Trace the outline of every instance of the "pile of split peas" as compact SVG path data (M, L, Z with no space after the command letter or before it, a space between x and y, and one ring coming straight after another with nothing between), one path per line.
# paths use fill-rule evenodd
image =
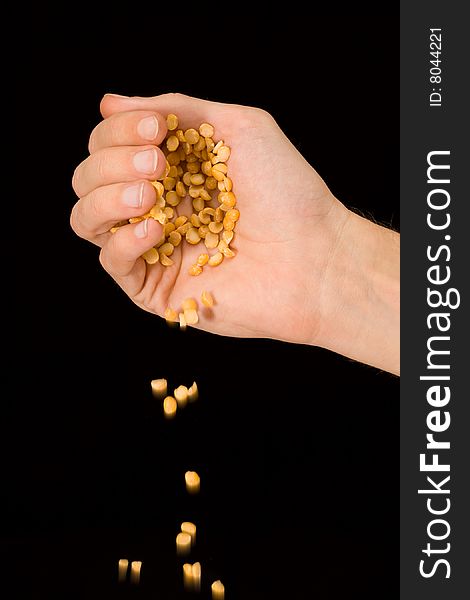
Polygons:
M145 214L117 224L110 231L115 232L123 225L153 218L163 225L163 235L156 245L144 253L143 257L148 264L159 263L167 268L175 264L171 257L178 246L187 243L194 246L200 244L205 246L187 272L194 277L200 275L206 265L212 267L220 265L225 258L234 258L235 252L230 246L234 238L234 230L240 214L237 208L232 179L228 175L227 162L231 153L230 147L224 144L223 140L214 142L214 127L208 123L202 123L197 130L193 128L183 130L178 128L179 122L176 114L169 114L166 119L168 132L162 149L166 157L166 167L162 177L152 183L156 190L156 204ZM191 199L191 215L178 214L178 206L187 198ZM169 307L165 316L168 321L178 321L178 315Z

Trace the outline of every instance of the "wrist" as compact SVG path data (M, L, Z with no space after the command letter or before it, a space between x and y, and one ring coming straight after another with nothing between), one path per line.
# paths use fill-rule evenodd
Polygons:
M319 301L320 320L312 338L312 343L356 360L396 374L399 372L399 234L369 221L348 210L338 201L335 218L341 223L325 267Z

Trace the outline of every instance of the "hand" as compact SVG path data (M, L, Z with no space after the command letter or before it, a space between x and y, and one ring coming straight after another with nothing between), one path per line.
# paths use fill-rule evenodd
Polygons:
M367 266L367 253L355 250L358 241L374 253L381 237L374 229L381 229L348 211L332 194L320 177L286 138L270 115L260 109L209 102L176 94L168 94L152 98L128 98L106 95L100 104L104 119L92 132L89 145L90 155L74 172L73 187L80 199L72 210L71 223L77 234L101 246L100 260L103 266L137 305L160 316L168 305L177 310L184 298L193 297L198 301L203 290L211 291L216 301L212 317L201 310L198 328L229 336L265 337L324 346L356 358L348 347L349 341L336 329L345 316L338 317L344 298L341 287L351 282L351 288L365 284L364 292L356 298L364 305L355 315L360 321L351 323L356 335L370 307L367 301L371 276ZM120 228L114 235L108 231L116 222L146 213L155 203L155 191L149 182L162 174L165 162L158 146L167 134L165 118L169 112L177 113L182 129L208 122L215 126L215 140L221 139L233 149L228 164L240 213L232 246L238 255L213 268L206 266L201 276L189 276L188 270L203 249L185 244L178 246L172 256L174 266L148 265L140 256L159 241L162 227L152 219ZM189 203L177 207L177 214L191 214ZM128 206L128 200L140 200L140 206ZM349 257L355 255L360 261L354 267ZM158 123L158 131L152 130L151 124Z
M346 211L334 198L322 180L291 144L268 114L258 109L214 103L177 95L166 95L151 99L104 97L101 107L105 119L94 130L90 139L90 155L75 171L74 189L81 198L72 212L72 225L77 233L102 247L101 263L137 305L161 316L168 305L177 308L185 297L199 298L202 290L210 290L216 300L215 318L207 321L202 314L200 324L203 329L232 336L270 337L310 343L321 318L317 301L327 258L344 221ZM153 187L144 181L143 206L136 208L127 207L122 201L125 191L144 177L150 180L160 176L164 165L163 155L155 145L161 143L166 133L165 115L171 112L177 113L182 129L208 121L216 127L215 140L223 139L233 150L228 165L241 215L233 245L238 255L216 268L206 267L200 277L189 276L188 269L202 249L182 243L171 257L176 263L168 269L159 264L148 265L139 257L160 239L161 226L153 221L148 221L147 235L142 237L142 225L128 225L113 235L107 232L117 221L144 213L155 203ZM153 147L139 133L139 122L150 117L157 118L159 129L154 145L159 158L156 168L151 163L149 177L137 171L131 159L139 151ZM179 205L178 214L186 212Z

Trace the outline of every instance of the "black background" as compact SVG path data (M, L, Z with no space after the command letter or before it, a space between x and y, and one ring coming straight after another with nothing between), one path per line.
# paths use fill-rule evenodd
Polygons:
M9 507L1 545L13 569L7 578L22 598L183 598L180 561L175 555L174 540L181 520L195 520L199 528L195 558L203 565L203 597L208 598L210 581L221 578L227 587L226 599L397 598L398 589L398 379L320 349L265 340L238 340L192 331L169 330L161 319L138 310L98 265L98 249L75 237L67 221L75 199L70 183L74 167L86 157L87 137L99 119L98 102L105 92L144 96L176 91L216 100L259 106L269 111L342 202L398 229L398 9L388 14L320 14L315 17L228 18L213 26L214 14L159 29L157 22L171 23L172 15L149 15L141 16L146 27L138 44L109 21L107 43L97 44L97 31L62 31L58 37L52 22L41 21L39 36L30 39L18 79L18 157L24 157L25 139L34 151L28 170L28 203L36 210L21 220L29 241L17 249L18 365L23 375L14 377L15 399L8 452L9 480L4 489ZM149 381L164 376L173 386L198 380L201 399L171 422L163 421L160 404L151 397ZM117 560L143 560L141 585L135 589L116 585ZM202 492L198 498L185 495L183 474L188 468L201 472Z

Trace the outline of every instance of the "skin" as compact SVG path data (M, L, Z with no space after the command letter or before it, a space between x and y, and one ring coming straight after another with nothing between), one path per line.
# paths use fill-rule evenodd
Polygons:
M75 169L73 187L79 199L71 212L71 226L78 235L101 247L100 260L104 268L139 307L161 316L168 305L178 310L184 298L193 297L199 300L201 292L206 289L213 294L216 304L213 310L202 309L197 327L218 334L241 337L263 337L319 346L395 374L399 374L399 235L362 218L348 210L331 192L321 178L289 141L269 114L256 108L210 102L178 94L167 94L151 98L124 97L106 94L101 103L102 120L91 133L89 147L90 155ZM159 147L167 133L165 117L170 112L178 115L182 130L209 121L215 128L214 140L223 139L232 151L228 165L241 215L232 244L238 255L216 267L207 266L199 277L190 276L187 271L205 247L181 243L172 256L174 266L147 265L140 255L158 242L162 233L162 226L151 218L143 223L126 225L113 234L108 231L116 222L144 214L155 204L155 191L149 182L163 174L165 159ZM191 206L188 198L176 208L177 214L191 215ZM142 201L141 206L131 207L124 202L134 188L133 198ZM138 171L139 161L148 163L150 173Z

